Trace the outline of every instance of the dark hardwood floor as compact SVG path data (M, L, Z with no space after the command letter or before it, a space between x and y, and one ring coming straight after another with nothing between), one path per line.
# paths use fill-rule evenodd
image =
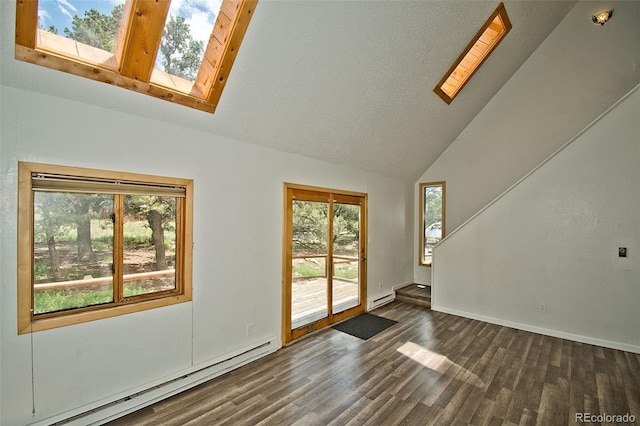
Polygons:
M477 425L563 425L576 423L576 413L636 416L634 424L640 424L640 355L541 335L431 311L423 307L397 301L371 312L400 322L367 341L362 340L332 329L326 329L279 351L183 393L115 421L110 425L361 425L430 425L468 424Z
M395 290L396 300L402 301L419 305L431 308L431 290L430 286L423 285L414 283L408 286L403 287Z

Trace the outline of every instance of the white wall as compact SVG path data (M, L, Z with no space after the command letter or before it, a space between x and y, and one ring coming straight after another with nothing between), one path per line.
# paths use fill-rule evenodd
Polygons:
M434 282L433 309L571 339L640 353L640 225L640 85L632 93L556 155L491 205L444 240L434 251L433 278ZM618 247L628 247L628 258L618 258ZM546 304L546 313L538 312L539 304Z
M640 70L634 68L634 63L640 64L640 1L580 1L507 83L446 150L426 171L415 184L415 204L414 281L421 283L430 283L430 268L418 266L418 183L446 180L447 184L447 233L452 231L549 156L632 88L640 82ZM611 21L604 26L594 25L589 17L596 12L614 7L615 11Z
M0 139L0 211L3 217L0 226L0 287L1 425L26 424L72 410L184 371L237 350L263 338L281 337L282 183L286 181L369 193L369 297L390 292L392 286L412 281L413 184L371 173L307 159L148 119L0 85L1 104ZM195 179L194 218L194 266L193 302L21 336L16 334L16 176L18 160L191 178ZM32 419L31 350L34 356L35 400L36 415ZM255 323L255 334L251 338L245 337L246 323ZM57 74L51 73L51 84L55 84Z

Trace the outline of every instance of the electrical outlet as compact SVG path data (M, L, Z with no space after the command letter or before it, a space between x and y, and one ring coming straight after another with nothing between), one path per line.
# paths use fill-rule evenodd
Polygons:
M246 335L249 336L250 336L254 334L254 324L252 323L248 323L246 327Z
M547 311L547 305L544 303L540 303L538 306L538 311L541 313L546 313Z

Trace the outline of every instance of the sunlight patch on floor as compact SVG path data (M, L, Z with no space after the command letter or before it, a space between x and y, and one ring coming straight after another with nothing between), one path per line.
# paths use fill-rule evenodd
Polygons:
M397 351L413 360L430 369L465 382L479 388L483 388L485 384L479 377L468 370L451 361L445 356L429 350L413 342L405 342Z

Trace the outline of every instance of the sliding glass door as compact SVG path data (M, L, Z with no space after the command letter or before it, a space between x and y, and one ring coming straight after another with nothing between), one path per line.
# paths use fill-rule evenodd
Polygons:
M329 313L328 294L329 271L327 230L329 225L328 211L329 203L321 202L292 200L292 237L291 242L292 256L290 267L292 271L291 288L291 328L298 328L328 317Z
M303 335L364 311L366 294L366 194L336 191L289 184L285 184L285 207L283 273L284 279L283 304L284 308L283 339L285 343Z

